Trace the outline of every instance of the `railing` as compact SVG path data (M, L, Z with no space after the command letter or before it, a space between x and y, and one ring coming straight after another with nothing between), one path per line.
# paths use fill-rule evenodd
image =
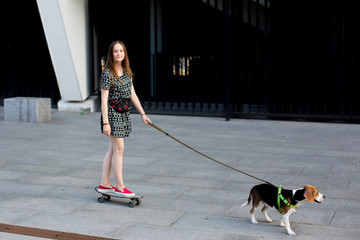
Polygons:
M215 41L219 45L213 45L209 47L208 36L205 25L201 38L205 40L196 51L203 53L198 55L193 54L181 55L176 51L151 56L156 61L156 79L150 84L153 88L147 90L148 96L146 103L148 110L155 112L162 112L170 114L210 115L229 118L234 117L277 118L294 119L347 120L360 121L359 93L360 85L359 81L360 71L356 66L360 64L360 39L359 24L354 21L356 13L347 9L341 2L331 5L313 4L310 12L305 5L300 6L298 2L291 3L287 2L287 6L299 10L294 12L284 11L277 5L270 7L270 1L261 1L243 1L235 12L242 13L235 16L225 16L223 11L216 15L217 23L222 25ZM210 11L205 5L201 11ZM301 18L305 11L307 18ZM218 49L212 52L214 46ZM193 28L202 28L201 25ZM183 33L188 35L191 31Z

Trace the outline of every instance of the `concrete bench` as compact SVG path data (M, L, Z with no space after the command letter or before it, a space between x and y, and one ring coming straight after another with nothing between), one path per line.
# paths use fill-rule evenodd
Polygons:
M34 122L45 122L51 120L51 98L44 98L22 97L15 97L13 98L8 98L4 100L4 117L5 121L13 121Z

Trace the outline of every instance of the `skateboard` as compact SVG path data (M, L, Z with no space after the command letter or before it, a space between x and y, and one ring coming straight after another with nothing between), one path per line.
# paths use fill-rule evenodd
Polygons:
M98 191L98 187L95 187L95 191L101 194L103 196L98 197L98 202L101 203L105 202L106 201L104 200L109 201L112 197L122 199L126 199L131 200L128 202L128 206L131 208L132 208L137 205L140 205L141 203L141 198L143 198L143 196L136 195L131 197L120 196L110 193L102 193Z

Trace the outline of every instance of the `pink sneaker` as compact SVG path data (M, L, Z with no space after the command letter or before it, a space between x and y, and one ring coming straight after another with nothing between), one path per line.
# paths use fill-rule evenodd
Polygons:
M105 187L101 185L98 186L98 191L101 193L113 193L115 192L115 188L116 187L112 186L109 188L110 187Z
M115 188L115 192L114 193L119 196L122 197L131 197L135 196L135 193L132 192L126 188L123 188L122 190Z

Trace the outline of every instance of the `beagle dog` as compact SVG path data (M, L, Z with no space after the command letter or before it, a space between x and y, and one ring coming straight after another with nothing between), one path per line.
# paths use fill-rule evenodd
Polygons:
M255 212L258 207L261 203L264 205L261 211L262 211L265 217L268 222L272 222L272 219L268 216L267 212L271 206L275 208L282 214L280 221L280 226L285 227L289 235L295 235L295 232L291 230L289 219L290 215L295 212L297 208L306 202L313 202L320 203L324 200L325 196L321 193L319 193L317 189L311 185L307 185L300 189L292 190L283 189L281 186L277 187L273 185L269 184L261 184L253 187L250 192L248 199L241 207L248 205L252 200L252 207L250 211L251 217L251 222L254 224L258 224L255 218Z

